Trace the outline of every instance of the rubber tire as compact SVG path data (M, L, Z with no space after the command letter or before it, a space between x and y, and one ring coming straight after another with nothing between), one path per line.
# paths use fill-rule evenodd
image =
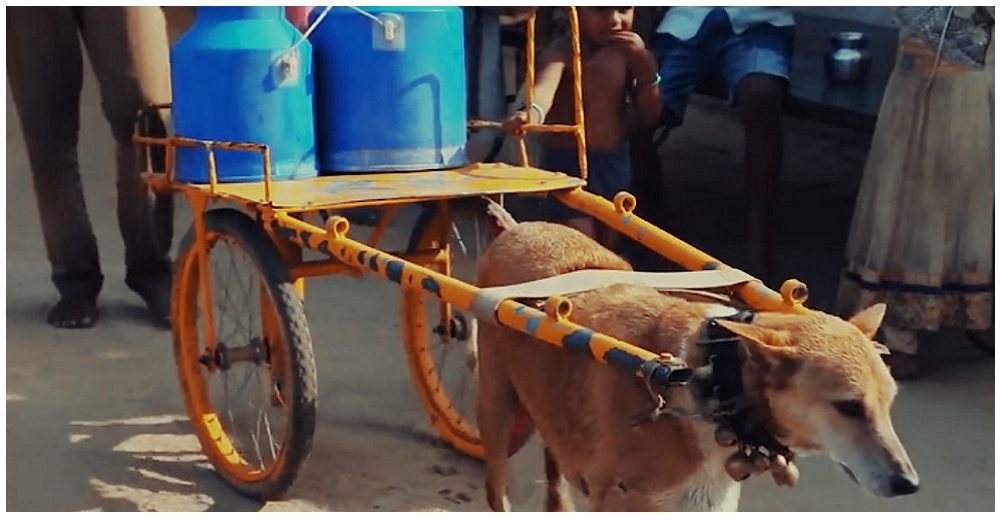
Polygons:
M192 425L206 455L220 476L243 495L260 500L281 499L295 481L298 473L310 455L316 422L317 378L311 338L302 302L292 282L288 269L275 245L259 225L247 215L237 210L226 208L209 211L204 215L207 234L219 236L228 236L238 244L252 261L269 294L269 300L284 339L283 361L291 364L291 411L284 441L274 466L262 479L253 481L241 478L230 471L232 464L227 461L199 420L200 409L193 402L199 398L192 387L198 383L189 379L196 373L201 380L199 367L184 367L185 361L190 358L184 350L189 348L193 335L195 352L200 354L202 347L198 343L197 317L199 296L197 260L193 228L184 239L176 259L172 310L175 356L185 402ZM211 247L218 246L218 239L208 241ZM205 395L205 403L211 408L210 396ZM184 323L193 318L194 323Z
M413 316L415 307L423 310L423 294L418 290L404 289L402 293L401 328L412 381L431 424L442 440L463 454L483 460L485 456L478 430L474 421L456 411L452 398L445 389L438 390L441 385L437 367L433 356L417 346L417 335L433 329L433 324L428 323L426 312L420 312L420 319ZM426 204L416 221L408 242L410 251L418 250L436 237L441 226L462 218L478 218L494 238L500 231L487 216L484 202L477 199L464 199L453 205L451 212L443 213L432 204ZM533 430L529 420L525 425L522 419L511 432L510 449L511 454L520 449L530 437ZM474 279L465 281L475 283Z
M443 387L436 362L432 353L420 346L419 342L433 343L433 329L436 323L430 323L425 305L425 296L420 290L403 288L401 298L401 311L400 320L404 346L412 381L432 427L443 441L462 453L478 459L484 459L484 453L473 418L465 417L458 411L448 390ZM425 246L438 235L442 219L451 219L451 213L443 214L437 210L435 204L425 204L413 227L409 241L409 250L413 251Z

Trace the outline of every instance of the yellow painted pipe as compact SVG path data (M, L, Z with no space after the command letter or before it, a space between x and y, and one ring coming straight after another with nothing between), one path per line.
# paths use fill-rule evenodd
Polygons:
M473 305L480 290L473 285L410 262L347 237L349 222L342 217L332 217L328 221L325 229L300 220L284 212L276 211L265 215L265 220L277 235L328 255L348 265L372 272L409 289L419 290L444 302L473 313L480 319L495 321L505 326L521 331L548 343L576 353L589 355L598 361L627 369L638 376L644 363L653 362L670 365L675 368L684 368L683 362L668 354L658 354L588 329L560 316L552 317L544 312L512 300L503 300L495 310Z
M734 269L718 260L632 213L635 206L635 197L622 191L613 202L578 188L573 190L552 192L554 196L567 206L592 216L609 226L688 270ZM738 286L737 293L743 301L757 310L802 313L809 312L802 304L805 298L804 284L791 279L782 286L785 297L756 280Z

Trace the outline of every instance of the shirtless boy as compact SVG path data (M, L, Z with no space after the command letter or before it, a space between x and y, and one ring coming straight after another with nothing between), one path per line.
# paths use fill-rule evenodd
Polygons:
M659 77L656 62L640 36L632 31L634 7L579 7L583 69L583 87L588 166L588 190L611 200L617 192L629 189L632 175L626 125L626 103L632 103L637 116L644 124L655 125L660 117ZM574 124L572 52L571 39L568 35L555 39L542 54L535 84L535 104L516 113L504 123L504 129L511 133L521 133L525 124ZM571 134L547 134L544 157L541 165L544 169L579 175L576 139ZM593 219L551 200L549 206L549 218L576 228L607 246L614 244L617 234L609 228L600 225Z

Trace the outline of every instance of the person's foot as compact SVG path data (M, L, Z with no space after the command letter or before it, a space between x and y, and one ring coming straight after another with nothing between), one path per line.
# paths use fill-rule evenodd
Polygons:
M71 329L78 328L89 328L95 325L99 314L95 299L62 297L50 311L47 317L47 322L54 327Z
M887 364L894 379L900 381L917 379L920 374L918 359L917 355L893 350L890 355L885 358Z
M975 347L989 354L994 355L994 328L983 330L966 330L966 332Z
M151 315L151 318L155 325L165 328L170 328L171 296L171 277L167 276L127 285L143 299Z

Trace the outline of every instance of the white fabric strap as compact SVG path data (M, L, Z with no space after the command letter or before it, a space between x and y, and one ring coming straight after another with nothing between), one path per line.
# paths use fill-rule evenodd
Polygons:
M568 295L607 287L617 284L635 285L649 287L659 290L696 290L729 287L754 280L753 276L736 269L731 269L679 272L641 272L591 269L576 271L556 276L519 284L486 288L479 290L473 303L473 310L479 318L493 315L503 300L520 298L543 299L555 295Z

